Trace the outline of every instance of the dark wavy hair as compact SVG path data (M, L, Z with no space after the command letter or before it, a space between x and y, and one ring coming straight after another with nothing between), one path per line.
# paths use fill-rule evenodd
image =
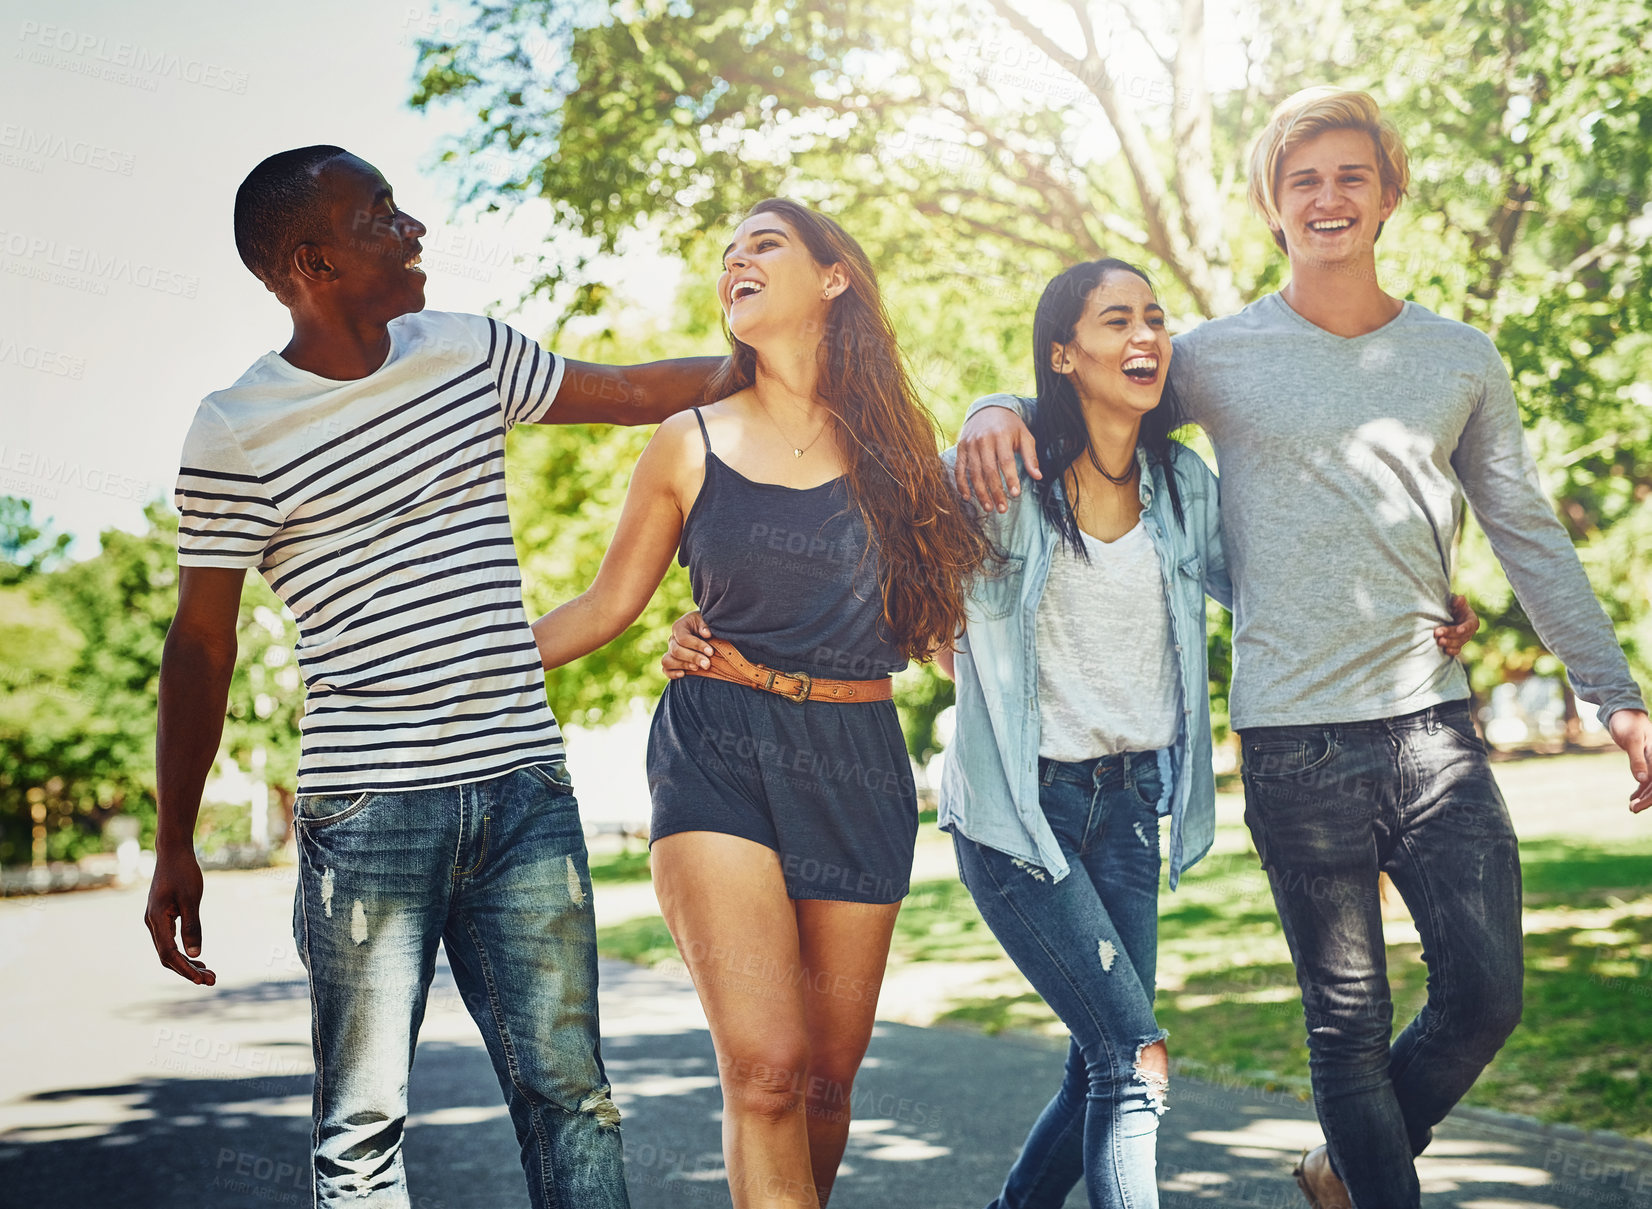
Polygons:
M1091 446L1080 400L1070 378L1052 367L1052 345L1070 342L1088 299L1109 272L1128 272L1151 284L1151 280L1141 268L1119 259L1106 258L1074 265L1053 278L1045 288L1036 309L1033 328L1036 405L1029 420L1044 477L1032 483L1042 512L1067 546L1088 562L1088 555L1076 519L1077 487L1074 483L1072 498L1056 489L1079 456L1088 456L1097 469L1106 472ZM1185 424L1185 417L1168 379L1158 405L1143 417L1137 445L1146 451L1149 461L1162 467L1176 522L1185 529L1185 518L1172 466L1171 433Z
M760 201L749 214L773 213L790 223L818 266L844 265L849 286L832 301L819 347L819 399L830 412L845 453L849 505L858 509L868 530L868 552L877 552L883 623L892 642L914 660L926 661L934 649L950 644L963 626L965 597L978 569L994 557L977 511L962 504L939 457L939 430L934 418L918 400L907 373L870 262L857 242L836 222L793 201L778 198ZM729 333L732 353L706 389L707 399L721 399L754 384L758 352Z

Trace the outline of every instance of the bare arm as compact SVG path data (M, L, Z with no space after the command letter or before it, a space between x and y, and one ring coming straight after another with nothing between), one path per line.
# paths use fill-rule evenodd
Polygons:
M968 418L959 435L954 473L957 489L964 499L974 498L982 508L1001 513L1007 510L1006 485L1009 497L1020 495L1020 481L1014 456L1020 452L1028 474L1035 479L1041 479L1035 440L1020 415L1007 406L990 405L977 410Z
M615 534L592 584L584 593L539 618L532 626L543 667L557 668L607 644L635 622L659 585L678 546L685 517L677 478L685 460L683 425L662 425L637 462Z
M217 976L197 959L203 947L199 911L203 880L192 847L203 785L218 751L237 648L236 631L244 569L182 566L179 581L179 605L164 645L158 693L156 866L144 918L162 965L196 984L214 985ZM183 952L179 951L175 927L181 935Z
M956 681L955 666L955 658L956 652L954 646L946 646L936 650L934 656L937 668L950 680Z
M568 360L554 402L538 422L548 424L606 423L629 426L656 424L685 409L704 402L705 389L716 370L725 362L721 356L673 359L628 366L611 366Z

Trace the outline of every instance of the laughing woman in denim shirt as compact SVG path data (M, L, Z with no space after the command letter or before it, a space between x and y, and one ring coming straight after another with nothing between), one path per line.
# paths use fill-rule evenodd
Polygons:
M1205 593L1228 605L1231 593L1220 539L1217 480L1196 455L1168 437L1180 420L1164 385L1172 351L1163 313L1143 272L1119 260L1076 265L1049 282L1034 316L1037 400L1025 402L1046 476L986 522L1008 562L978 580L955 656L958 724L942 777L939 824L953 833L962 878L999 942L1072 1033L1065 1080L1034 1126L994 1207L1059 1206L1082 1172L1091 1206L1156 1206L1155 1139L1168 1085L1168 1053L1153 1013L1161 817L1169 816L1170 885L1210 848L1215 828L1205 637Z

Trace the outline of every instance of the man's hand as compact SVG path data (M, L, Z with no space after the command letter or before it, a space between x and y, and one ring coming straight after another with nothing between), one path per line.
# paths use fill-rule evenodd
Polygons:
M974 498L981 507L1001 512L1007 511L1006 484L1009 496L1019 496L1021 487L1015 463L1015 453L1020 452L1028 474L1035 479L1042 479L1034 437L1020 417L1010 408L991 406L984 408L969 419L960 432L954 471L957 489L964 500Z
M1632 774L1638 784L1630 799L1630 810L1637 813L1652 805L1652 721L1645 710L1619 709L1610 714L1608 726L1612 738L1628 755Z
M706 640L713 636L698 610L681 615L673 624L666 654L661 661L662 669L669 679L678 679L696 669L710 668L710 658L715 652Z
M1449 658L1456 658L1464 645L1480 629L1480 617L1468 604L1463 595L1453 595L1448 599L1453 620L1452 624L1436 627L1433 632L1438 646Z
M202 874L192 851L158 858L147 904L145 922L162 965L197 985L215 985L217 975L196 959L203 949L199 909L203 888ZM175 925L181 933L183 952L179 951L174 931Z

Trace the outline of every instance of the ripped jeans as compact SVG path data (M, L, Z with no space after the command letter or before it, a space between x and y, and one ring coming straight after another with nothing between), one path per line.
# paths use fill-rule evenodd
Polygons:
M408 1209L402 1151L409 1071L435 968L438 941L445 945L460 1000L480 1027L516 1129L532 1207L626 1207L619 1122L598 1048L597 971L590 884L578 808L563 764L527 767L494 779L442 788L349 795L304 795L294 805L300 868L294 923L298 951L310 975L315 1076L313 1107L313 1181L316 1205Z
M1153 1017L1160 856L1157 805L1162 789L1157 752L1130 752L1075 764L1039 759L1042 808L1069 863L1069 874L1058 882L1045 870L953 833L961 876L985 921L1016 965L1066 1025L1072 1037L1063 1084L1036 1121L991 1209L1057 1209L1082 1175L1092 1209L1139 1209L1158 1205L1155 1177L1156 1134L1167 1091L1162 1082L1135 1069L1141 1050L1166 1036Z

